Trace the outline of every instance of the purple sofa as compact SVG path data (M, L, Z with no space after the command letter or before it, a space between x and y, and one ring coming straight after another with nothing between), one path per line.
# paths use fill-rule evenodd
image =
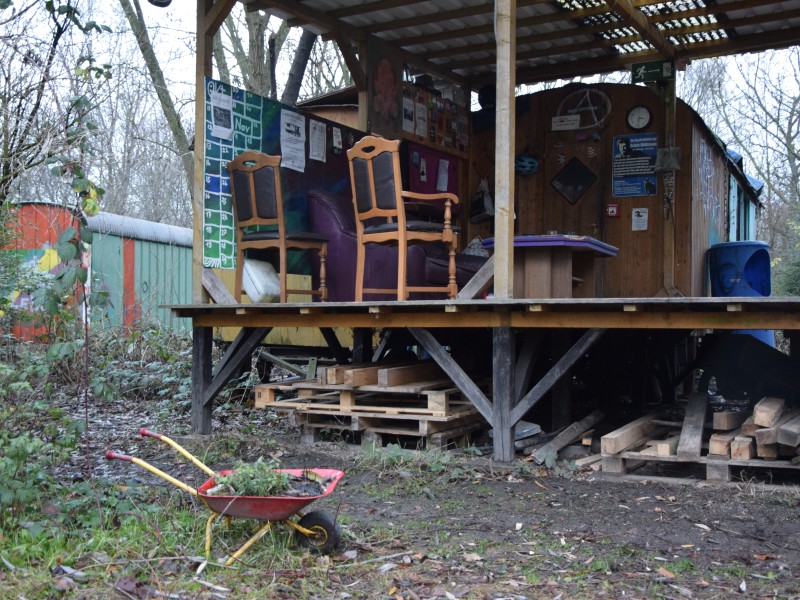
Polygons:
M308 194L309 231L328 238L327 274L328 300L334 302L353 302L355 290L356 251L357 242L354 207L351 199L322 190L311 190ZM408 285L446 285L448 274L448 256L446 248L442 244L411 245L408 250ZM365 270L365 287L382 288L397 288L397 248L373 244L367 246ZM462 288L486 261L484 257L459 254L456 258L458 287ZM409 299L445 299L447 294L421 293L411 293ZM365 296L365 301L380 300L396 300L396 295L382 295L370 294ZM317 257L313 256L313 285L317 285L319 266Z

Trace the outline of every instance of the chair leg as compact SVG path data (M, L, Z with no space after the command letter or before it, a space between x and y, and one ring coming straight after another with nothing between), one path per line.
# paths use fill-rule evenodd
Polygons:
M319 272L319 288L321 301L327 301L326 269L327 244L323 243L319 251L319 261L320 265Z
M458 293L458 286L456 276L456 262L455 257L456 255L455 242L450 245L449 253L448 272L448 295L450 299L455 299Z
M236 265L235 278L234 297L237 303L241 303L242 289L243 268L244 254L242 250L237 251Z
M281 246L279 249L279 265L280 271L279 275L280 287L280 303L287 303L287 251L285 247Z
M357 303L363 301L363 289L365 265L365 246L362 242L358 241L357 244L356 271L355 276L355 286L354 299Z
M407 258L408 246L405 239L401 238L398 242L398 269L397 292L397 299L402 302L408 298L407 283Z

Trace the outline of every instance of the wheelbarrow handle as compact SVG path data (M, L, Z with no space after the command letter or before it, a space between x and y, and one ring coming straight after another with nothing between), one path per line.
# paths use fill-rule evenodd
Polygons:
M130 462L164 479L179 488L195 496L199 495L196 489L174 478L168 474L153 466L143 460L127 455L116 453L111 450L107 450L104 457L109 460L115 459Z
M144 437L152 437L170 446L207 474L214 477L217 473L207 466L181 446L178 443L166 436L149 430L145 428L141 428L139 431L140 435Z
M139 434L144 437L152 437L156 439L161 440L163 436L162 435L155 432L153 432L145 428L141 428L139 431Z
M133 462L133 457L127 455L121 454L116 453L110 450L105 452L105 458L109 460L115 459L129 462Z

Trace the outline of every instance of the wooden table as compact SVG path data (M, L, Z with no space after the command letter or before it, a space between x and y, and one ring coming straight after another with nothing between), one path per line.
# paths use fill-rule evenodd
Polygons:
M514 298L563 298L580 297L591 298L599 295L595 273L595 258L617 256L617 248L589 236L558 234L536 235L531 234L514 236ZM494 248L494 238L488 238L482 241L484 248Z

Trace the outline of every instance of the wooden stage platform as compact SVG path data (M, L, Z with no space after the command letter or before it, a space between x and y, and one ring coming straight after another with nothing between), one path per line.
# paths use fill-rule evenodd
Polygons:
M732 297L720 298L655 297L643 298L464 300L340 303L232 304L169 305L175 316L193 319L193 379L192 432L200 434L211 434L211 411L215 397L229 380L238 374L269 331L275 327L319 327L335 356L351 355L339 346L333 328L351 328L354 332L353 363L370 362L379 358L380 350L371 348L374 330L401 330L423 348L452 380L454 384L494 429L494 459L506 462L514 459L514 425L551 390L556 389L563 376L610 330L648 330L652 336L758 329L782 330L789 340L800 327L800 297ZM479 330L491 346L491 400L471 376L453 357L453 348L439 339L456 333L469 344L469 329ZM531 372L539 350L537 332L560 330L563 334L557 349L558 357L544 374L531 381ZM212 364L212 332L216 327L239 327L243 328L217 365Z

